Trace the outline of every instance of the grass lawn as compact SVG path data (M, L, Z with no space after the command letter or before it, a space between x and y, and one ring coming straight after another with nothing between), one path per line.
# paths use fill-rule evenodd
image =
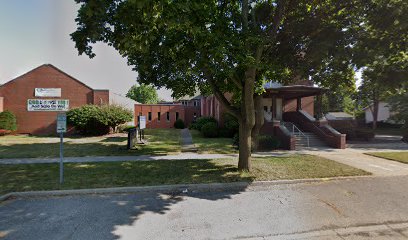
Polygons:
M241 173L237 171L237 160L229 159L205 160L152 161L134 162L75 163L65 163L65 182L61 187L58 183L59 175L58 164L4 165L0 165L0 194L17 191L93 188L173 184L226 182L287 179L318 178L325 177L348 176L363 175L370 174L361 170L316 156L308 155L295 155L286 157L253 158L253 170L249 173Z
M179 153L181 151L180 140L180 130L176 129L146 129L146 137L149 143L144 145L139 145L137 150L126 150L127 140L127 136L104 136L92 137L70 138L64 138L64 156L69 157L94 156L110 156L133 155L141 155L148 154L159 155ZM55 137L39 137L31 136L17 135L15 136L6 136L0 137L0 158L27 158L50 157L59 157L59 138Z
M216 153L219 154L238 153L238 152L234 147L232 143L233 143L231 138L204 138L198 130L190 130L193 139L193 143L194 143L198 150L198 153L207 153L212 154Z
M404 152L375 152L365 153L368 155L383 158L390 160L397 161L403 163L407 163L408 165L408 151Z

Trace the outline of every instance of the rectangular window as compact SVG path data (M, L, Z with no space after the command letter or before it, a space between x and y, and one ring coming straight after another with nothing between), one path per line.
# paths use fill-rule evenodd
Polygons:
M158 112L157 118L159 122L161 118L161 112Z
M152 113L150 112L148 112L148 121L151 121L152 119Z
M266 106L264 106L264 111L267 112L268 111L268 107Z
M169 121L170 121L170 113L168 111L166 114L166 120Z
M197 106L198 105L196 100L195 102L194 100L194 106Z
M176 118L177 121L179 118L179 112L176 112L176 116L175 114Z

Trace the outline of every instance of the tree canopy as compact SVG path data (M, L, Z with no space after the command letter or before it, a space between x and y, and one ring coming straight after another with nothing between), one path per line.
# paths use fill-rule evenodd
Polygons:
M159 98L156 89L152 86L150 85L143 84L139 85L133 85L129 90L125 96L136 101L143 104L156 104L159 100Z
M374 16L370 11L383 1L337 0L320 1L316 0L225 1L203 0L198 1L184 0L177 1L157 0L120 1L116 0L76 0L81 6L76 20L78 25L77 29L71 36L80 54L84 53L91 57L95 56L92 50L92 44L99 41L104 42L116 49L139 74L138 82L171 89L175 98L194 94L197 89L204 93L213 93L227 110L237 118L240 124L240 151L238 167L244 170L250 170L251 134L259 130L262 109L256 109L259 105L259 94L263 92L263 82L268 81L286 83L299 79L311 79L322 86L348 85L353 83L354 65L353 61L357 59L362 63L366 56L353 57L355 49L365 47L359 41L365 37L360 34L369 16ZM227 92L232 93L234 101L230 101L223 95Z

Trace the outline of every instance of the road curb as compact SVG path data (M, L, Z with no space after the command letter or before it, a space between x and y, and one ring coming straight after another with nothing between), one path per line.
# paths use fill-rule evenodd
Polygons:
M0 202L15 198L25 198L48 197L68 196L79 195L106 194L121 194L136 193L153 192L177 194L200 191L200 192L223 191L240 190L244 190L251 187L265 187L279 185L288 185L304 183L313 183L333 181L344 180L349 180L367 178L375 178L371 175L365 175L363 176L352 176L340 177L320 178L285 180L264 181L244 182L220 183L196 184L184 184L166 185L150 186L128 187L101 188L87 189L59 190L41 191L11 192L0 196ZM187 190L187 192L183 191Z

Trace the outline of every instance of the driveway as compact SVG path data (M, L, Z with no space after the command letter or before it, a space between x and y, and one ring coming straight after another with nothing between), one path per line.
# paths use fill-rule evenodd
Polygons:
M375 176L397 176L408 175L408 164L393 161L363 154L369 152L380 152L403 151L408 151L408 144L401 141L401 137L381 135L371 142L349 142L346 149L335 149L323 147L317 148L312 148L307 150L297 151L300 153L316 155L348 165L370 172Z
M185 194L161 194L152 192L148 193L111 195L89 195L52 198L17 199L0 203L0 235L5 239L183 239L360 239L408 239L408 192L406 188L408 184L408 175L398 177L371 177L315 183L308 183L244 188L232 191L202 192L189 192Z

